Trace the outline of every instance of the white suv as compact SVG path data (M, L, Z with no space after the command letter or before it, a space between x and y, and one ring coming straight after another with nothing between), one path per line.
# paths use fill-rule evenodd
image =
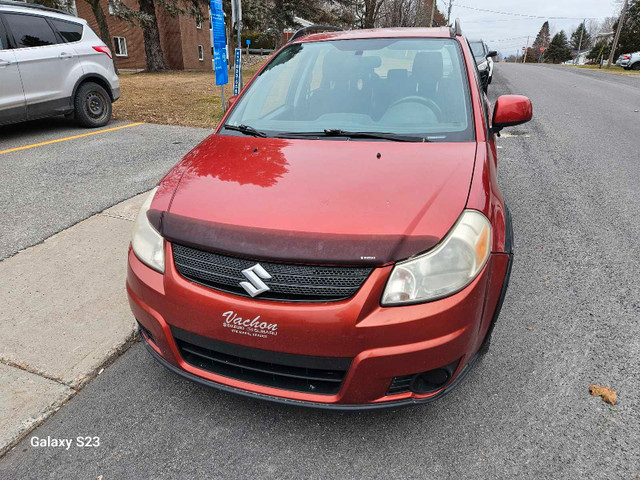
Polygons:
M634 53L624 54L620 55L616 63L616 65L620 66L627 70L640 70L640 51Z
M0 125L61 114L73 115L80 124L87 127L101 127L110 121L113 102L119 98L120 92L119 80L115 71L110 50L91 29L86 21L60 11L33 4L0 0Z

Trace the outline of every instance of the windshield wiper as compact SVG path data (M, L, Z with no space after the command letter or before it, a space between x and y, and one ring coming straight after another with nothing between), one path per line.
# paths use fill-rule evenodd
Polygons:
M242 133L246 135L257 137L267 137L267 134L252 127L248 125L243 124L237 125L225 124L224 127L225 129L237 131Z
M279 134L278 137L303 137L307 138L312 137L336 137L355 138L378 139L401 142L430 142L427 138L423 137L390 133L380 132L354 131L347 131L339 129L326 129L321 132L284 132Z

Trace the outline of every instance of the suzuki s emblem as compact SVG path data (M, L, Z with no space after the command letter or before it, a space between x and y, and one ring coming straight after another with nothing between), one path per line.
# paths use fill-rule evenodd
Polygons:
M247 293L253 297L270 290L270 288L261 280L268 280L272 278L270 274L258 263L251 267L243 270L241 273L246 277L248 281L243 281L239 284Z

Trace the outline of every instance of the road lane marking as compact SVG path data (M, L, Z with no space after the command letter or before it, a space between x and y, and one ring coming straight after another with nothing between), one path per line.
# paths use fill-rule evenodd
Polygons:
M76 139L99 134L136 126L141 125L145 122L138 122L136 123L132 123L116 127L100 130L78 135L71 136L52 140L18 147L13 148L4 150L0 150L0 155L3 154L19 151L33 148L52 144Z

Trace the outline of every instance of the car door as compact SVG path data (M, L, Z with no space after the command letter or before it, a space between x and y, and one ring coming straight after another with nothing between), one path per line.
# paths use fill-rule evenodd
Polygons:
M28 118L36 118L54 113L63 113L72 109L72 98L75 81L83 75L76 51L64 41L54 30L46 17L40 15L17 13L3 14L4 22L13 38L15 48L14 50L23 84Z
M0 124L11 123L24 120L26 116L25 99L22 84L18 67L14 52L10 49L9 40L0 18L0 120Z

